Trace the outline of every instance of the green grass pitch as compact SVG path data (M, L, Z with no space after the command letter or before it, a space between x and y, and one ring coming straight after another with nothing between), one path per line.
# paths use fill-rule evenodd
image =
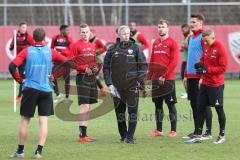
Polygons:
M215 140L218 134L218 125L217 116L214 108L212 109L213 113L213 135L214 139L200 144L194 144L190 145L184 144L183 136L189 133L193 130L193 122L189 102L185 99L178 98L178 103L176 105L178 113L177 137L173 139L167 137L170 127L170 125L167 117L164 118L164 137L150 137L148 136L155 127L155 122L153 117L154 111L154 106L149 97L145 103L140 99L139 112L140 116L135 136L137 140L137 145L119 144L119 136L116 123L115 112L113 111L98 118L90 121L88 129L88 134L92 136L96 137L97 141L93 143L81 144L77 142L78 134L78 122L69 122L63 121L54 116L49 119L49 132L47 141L43 151L43 159L52 160L122 160L191 160L213 159L216 160L235 160L239 159L240 135L240 107L239 103L240 97L240 80L227 80L225 87L224 107L227 119L226 128L226 143L219 145L215 145L211 142ZM13 105L12 101L13 93L13 80L0 80L0 160L7 160L10 153L16 151L17 141L17 134L20 116L19 115L19 106L16 114L13 111ZM25 159L31 159L37 144L38 128L38 121L37 116L30 123L27 142L25 145ZM77 113L79 109L76 102L77 96L70 96L75 101L71 108L73 112ZM181 81L177 81L176 87L178 97L183 89ZM167 107L164 106L165 115L168 112Z

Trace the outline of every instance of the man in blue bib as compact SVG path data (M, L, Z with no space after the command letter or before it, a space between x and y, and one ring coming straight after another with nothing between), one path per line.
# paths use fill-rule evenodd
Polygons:
M45 32L42 28L38 28L34 30L33 35L35 42L34 46L31 46L25 49L17 55L17 57L11 62L9 66L9 70L14 79L20 84L23 84L23 97L21 102L20 111L21 118L20 122L20 126L18 136L18 148L16 152L11 155L11 157L24 158L24 146L27 136L27 130L29 123L35 112L36 106L38 106L39 124L39 136L38 145L34 155L35 158L42 158L42 149L45 143L47 137L48 125L48 117L54 114L53 104L52 97L52 89L49 82L49 77L51 76L52 68L52 61L65 64L70 66L69 62L63 63L68 60L63 56L59 54L55 51L44 45L45 36ZM26 63L25 72L26 76L24 77L27 79L22 79L16 69L19 66L24 63Z

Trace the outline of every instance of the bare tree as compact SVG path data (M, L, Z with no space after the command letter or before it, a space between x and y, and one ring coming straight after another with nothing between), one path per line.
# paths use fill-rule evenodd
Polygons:
M44 25L48 24L47 25L51 24L52 20L50 8L48 7L46 7L47 15L46 22L44 19L41 23L40 21L40 24L46 24ZM43 3L48 3L48 1L47 0L43 0Z
M69 21L70 25L74 25L74 17L72 9L72 7L69 7L68 12L69 17Z
M118 21L117 16L117 7L112 7L111 17L110 21L110 25L116 25ZM112 0L112 3L117 3L117 0Z
M49 13L51 18L49 19L51 20L49 24L47 25L54 25L56 20L55 11L55 7L46 7L49 9L50 13ZM48 1L49 1L50 0L46 0ZM48 3L50 2L46 2Z
M221 24L224 24L224 16L221 14L223 13L222 10L222 6L217 6L217 15L222 15L223 16L218 16L219 20L220 25Z
M36 24L34 14L33 7L30 7L30 12L31 20L31 24L34 25ZM32 4L32 0L29 0L29 3Z
M86 22L86 15L85 8L81 6L79 6L80 20L82 22ZM79 5L80 4L83 4L84 3L83 0L78 0Z
M56 12L57 16L56 14L57 19L57 23L58 25L62 24L62 18L63 20L61 9L62 8L64 7L56 7ZM63 1L61 0L59 0L58 4L59 3L63 3Z
M154 19L153 16L154 18L153 14L152 10L153 12L153 6L149 6L151 7L148 7L148 15L149 15L147 19L148 23L149 24L153 24ZM153 0L150 0L149 3L153 3Z
M95 21L95 18L94 13L95 7L93 6L91 6L91 25L93 25ZM94 3L94 0L91 0L91 3Z
M122 11L122 7L121 5L118 9L118 20L117 25L120 25L121 24L123 9ZM119 3L123 3L123 0L120 0Z
M103 6L100 6L100 9L102 21L102 25L104 25L105 27L106 23L106 19L105 15L104 8ZM104 2L101 0L99 0L99 4L102 4Z

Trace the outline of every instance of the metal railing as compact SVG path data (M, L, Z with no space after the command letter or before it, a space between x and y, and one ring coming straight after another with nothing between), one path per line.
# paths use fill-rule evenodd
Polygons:
M64 3L8 3L8 0L3 0L3 4L0 4L0 8L3 8L3 25L8 25L8 9L11 8L32 7L32 8L49 7L62 7L63 9L64 21L65 25L69 23L69 8L74 7L122 7L126 10L124 10L125 20L124 19L125 24L128 24L130 15L129 12L129 7L175 7L179 6L186 7L187 16L186 18L186 22L189 23L190 15L191 15L192 7L203 6L240 6L240 2L191 2L191 0L182 0L182 2L178 2L174 3L175 2L169 3L131 3L130 4L128 0L123 0L122 3L70 3L69 0L64 0Z

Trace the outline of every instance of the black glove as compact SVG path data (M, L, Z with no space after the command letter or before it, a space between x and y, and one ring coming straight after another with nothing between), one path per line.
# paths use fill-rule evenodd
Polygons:
M207 73L207 69L204 65L200 63L196 63L194 66L194 67L196 70L196 74L201 75Z
M196 69L196 74L198 75L202 75L206 73L207 73L207 68L203 66L202 68Z
M194 69L197 69L195 70L200 69L204 67L201 63L197 63L194 65Z

